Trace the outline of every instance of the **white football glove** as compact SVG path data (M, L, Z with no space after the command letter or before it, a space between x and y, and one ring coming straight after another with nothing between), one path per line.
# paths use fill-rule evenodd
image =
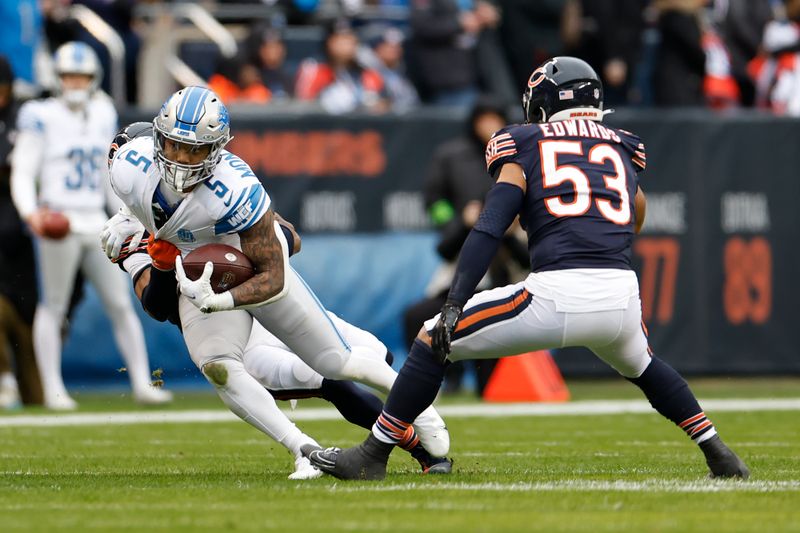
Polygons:
M131 250L135 249L140 245L145 229L141 222L131 214L126 212L121 210L106 222L100 234L101 245L107 257L113 261L118 258L122 247L126 240L130 237L130 241L127 246Z
M204 313L230 310L234 308L234 301L230 291L218 294L213 291L210 281L213 271L213 262L207 262L204 268L202 275L195 281L190 280L186 275L182 265L182 260L179 255L175 261L175 269L180 291L193 304Z

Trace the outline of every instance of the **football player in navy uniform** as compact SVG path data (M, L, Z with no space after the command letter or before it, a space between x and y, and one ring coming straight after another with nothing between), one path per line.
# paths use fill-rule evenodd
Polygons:
M603 87L597 75L586 62L573 57L556 57L544 63L531 74L522 100L527 124L509 126L495 133L486 150L487 168L497 180L486 199L480 217L464 244L449 294L440 314L425 323L366 442L352 448L304 449L314 465L342 479L383 479L390 452L414 418L436 398L448 361L508 356L531 351L569 346L585 346L642 390L654 409L683 429L704 453L712 477L749 477L747 466L724 444L685 381L672 367L652 354L642 322L637 278L631 267L631 244L644 219L645 203L637 175L646 168L645 147L635 134L603 125ZM518 216L528 236L532 273L522 282L472 295L479 280L483 277L503 235Z

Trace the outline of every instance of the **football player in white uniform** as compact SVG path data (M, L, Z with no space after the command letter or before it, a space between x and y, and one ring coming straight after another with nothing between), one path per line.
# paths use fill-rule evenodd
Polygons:
M305 282L288 264L288 245L272 209L270 197L247 164L224 148L230 138L229 112L214 93L202 87L187 87L170 96L154 119L154 139L137 138L120 148L111 165L111 184L115 192L158 243L163 240L179 249L181 256L207 243L224 243L240 249L252 260L257 272L254 277L224 293L214 294L209 281L214 266L209 263L199 280L188 280L183 271L180 254L176 259L167 245L162 262L157 244L152 246L153 268L151 287L162 269L169 270L173 260L180 286L179 312L183 333L191 358L217 390L227 405L246 421L264 403L267 392L244 368L243 355L255 318L310 367L326 378L358 381L387 392L397 375L385 361L378 361L359 346L350 346ZM443 457L449 449L449 435L441 417L430 407L413 422L422 444L434 456Z
M107 205L115 210L120 203L108 188L106 157L108 143L116 131L117 116L109 97L97 89L100 79L100 65L94 52L85 43L71 42L60 47L55 54L55 65L60 84L58 96L26 103L20 109L18 119L18 137L11 158L12 173L11 177L12 195L16 208L37 238L41 299L34 317L34 345L43 385L45 406L52 409L75 409L76 403L67 393L61 373L61 328L78 268L94 286L111 320L117 345L125 361L135 400L141 403L154 404L169 402L172 394L151 386L149 365L142 328L131 302L126 277L110 264L98 248L96 237L107 217L104 209ZM62 212L69 220L70 232L64 239L56 240L43 237L45 215L50 210Z
M252 332L243 354L244 367L275 399L286 400L317 397L330 401L347 421L368 429L382 409L382 402L372 394L350 382L326 379L305 364L283 343L264 329L257 321L253 321ZM150 280L162 274L155 271L145 243L138 240L145 230L136 220L120 212L107 222L101 237L108 256L130 274L138 295L149 314L159 321L168 320L180 326L177 302L177 280L172 279L172 290L162 291L166 298L150 296ZM295 456L295 471L288 477L292 480L317 478L321 473L302 454L301 447L305 444L315 444L312 438L305 435L288 419L269 396L264 396L265 401L258 406L254 403L248 422L287 448ZM386 360L390 362L392 356L381 342L371 334L352 325L329 313L331 319L348 344L361 347L364 353L370 353L378 361ZM445 458L434 458L422 446L412 429L399 445L418 461L424 473L445 474L451 472L452 462ZM294 252L299 251L300 238L289 224L282 220L282 226Z
M243 354L244 367L275 399L290 400L313 397L320 397L332 403L347 421L368 429L382 409L382 402L372 394L350 382L326 379L306 365L283 343L264 329L257 321L253 321L252 332ZM180 327L178 307L177 282L173 268L166 272L156 271L148 251L152 248L149 239L142 239L147 230L137 220L127 213L119 212L107 222L101 234L101 243L108 257L131 275L136 292L148 314L159 321L169 321ZM295 454L295 472L290 475L290 479L307 479L319 476L321 472L310 465L308 459L301 456L301 444L314 442L311 438L301 434L270 397L251 416L250 421L259 420L261 424L252 424ZM371 334L351 325L329 312L331 319L348 344L361 347L365 354L371 354L377 360L391 362L391 355L383 344ZM408 451L419 463L425 473L445 474L450 472L452 464L447 458L433 458L419 442L415 432L411 429L400 446ZM120 148L136 137L145 136L152 138L152 124L140 122L126 126L116 135L109 152L109 166ZM291 225L276 214L287 241L290 255L300 250L300 237ZM157 294L152 294L151 279L157 284L163 281L169 285L156 286ZM166 244L163 240L156 249L162 249ZM173 247L173 255L180 253Z

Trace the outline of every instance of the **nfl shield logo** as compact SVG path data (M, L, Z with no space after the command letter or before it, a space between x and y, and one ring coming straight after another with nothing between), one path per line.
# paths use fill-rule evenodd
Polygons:
M180 229L177 233L178 238L183 242L195 242L196 240L192 232L188 230L184 229Z

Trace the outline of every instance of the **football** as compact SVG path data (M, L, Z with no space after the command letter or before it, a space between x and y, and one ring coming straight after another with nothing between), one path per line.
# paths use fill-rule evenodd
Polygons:
M207 244L192 251L183 258L183 267L188 279L197 280L202 274L206 263L210 261L214 266L211 282L213 290L217 293L224 292L239 285L254 275L255 270L249 258L238 249L224 244Z
M67 236L70 230L70 223L68 218L63 214L57 211L48 211L44 216L42 220L42 232L44 237L51 239L62 239Z

